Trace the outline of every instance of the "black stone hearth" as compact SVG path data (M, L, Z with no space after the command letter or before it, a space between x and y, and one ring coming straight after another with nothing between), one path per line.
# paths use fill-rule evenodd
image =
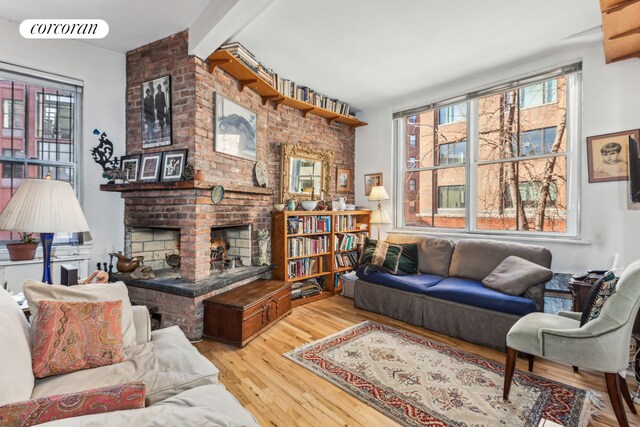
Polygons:
M129 275L117 273L111 274L111 281L121 281L130 286L144 288L177 295L194 298L225 287L245 279L257 276L272 270L273 266L244 266L228 270L223 273L214 272L208 278L196 282L184 280L175 272L171 269L165 269L154 271L156 278L149 280L142 280L132 279Z

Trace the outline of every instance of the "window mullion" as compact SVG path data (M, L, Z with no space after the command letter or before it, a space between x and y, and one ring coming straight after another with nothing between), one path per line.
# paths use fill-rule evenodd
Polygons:
M466 199L465 203L466 209L465 215L466 219L466 231L476 231L477 217L477 183L478 139L478 99L476 98L469 101L467 125L467 158L465 178L465 182L467 190L465 194Z

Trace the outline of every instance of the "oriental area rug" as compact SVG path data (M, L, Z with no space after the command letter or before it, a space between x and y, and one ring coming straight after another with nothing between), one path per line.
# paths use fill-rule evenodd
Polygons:
M504 365L398 329L374 322L363 322L332 336L304 345L284 355L288 358L338 386L401 424L408 426L537 426L541 425L586 426L592 416L603 407L602 398L599 394L570 386L522 371L515 371L509 401L503 400Z

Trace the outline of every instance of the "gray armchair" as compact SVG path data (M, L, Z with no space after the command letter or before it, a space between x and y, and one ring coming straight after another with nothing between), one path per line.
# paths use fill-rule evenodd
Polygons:
M556 315L544 313L531 313L521 318L510 330L506 337L507 355L503 398L508 399L518 351L530 356L529 369L533 367L532 361L535 356L572 365L574 369L580 367L604 373L608 392L617 420L621 426L629 426L622 400L626 400L632 412L636 413L625 382L618 373L626 369L629 363L629 347L633 325L640 303L640 259L628 266L618 281L616 290L605 302L599 316L580 327L580 313L572 312L560 312Z

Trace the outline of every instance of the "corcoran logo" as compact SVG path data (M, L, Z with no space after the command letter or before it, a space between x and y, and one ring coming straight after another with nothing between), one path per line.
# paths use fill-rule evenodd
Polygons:
M24 38L31 39L102 39L109 33L109 26L104 20L98 19L27 19L22 22L19 27L20 33Z

